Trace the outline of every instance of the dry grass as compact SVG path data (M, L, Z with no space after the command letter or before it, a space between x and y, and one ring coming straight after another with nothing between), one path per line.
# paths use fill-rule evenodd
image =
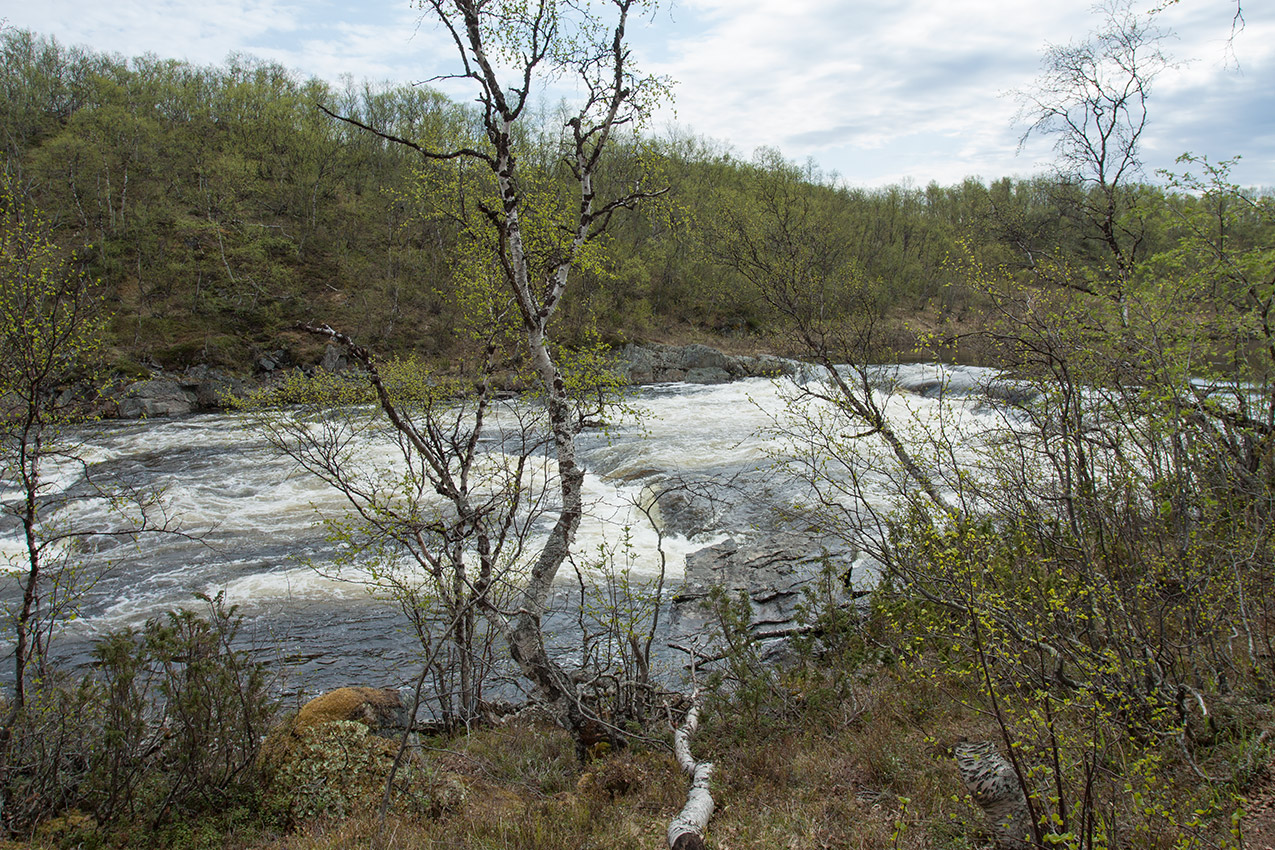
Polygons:
M429 742L423 750L425 760L465 785L465 804L435 817L396 811L382 826L374 815L350 818L337 822L314 822L292 832L241 845L246 850L334 850L345 848L439 847L556 849L566 847L630 848L659 846L667 821L680 805L683 784L670 754L656 749L622 751L583 766L576 763L572 741L563 731L547 726L516 725L481 730L455 740Z
M963 720L929 683L902 681L884 669L844 690L853 707L796 708L786 729L782 727L761 739L720 728L729 719L716 716L699 743L719 765L715 793L722 805L709 829L712 846L723 848L910 848L966 846L978 830L970 804L952 800L961 791L954 767L941 742L957 737Z
M956 773L940 741L957 735L962 719L929 683L908 683L884 672L854 687L853 709L812 710L799 707L759 728L741 728L723 701L694 742L697 755L716 761L714 792L719 806L709 829L709 845L724 850L759 848L917 848L974 846L981 834L972 806L959 798ZM397 814L379 830L374 817L311 825L291 834L242 846L248 850L334 850L402 847L525 848L529 850L583 847L613 850L661 847L668 821L684 803L685 781L670 755L660 748L627 749L582 766L575 763L571 741L562 731L540 725L485 729L425 751L439 768L461 778L469 791L464 807L433 820Z
M714 796L719 806L707 832L709 846L720 850L850 848L972 848L989 846L978 810L962 792L949 747L962 735L995 737L988 719L961 709L955 682L906 676L884 667L871 672L835 671L837 699L796 696L784 705L769 706L767 716L747 722L728 698L709 706L694 748L697 757L715 761ZM660 746L632 747L580 766L568 735L543 724L480 729L455 739L426 741L421 752L427 769L457 780L464 788L463 803L440 812L395 811L383 824L372 814L309 822L289 831L262 821L189 823L163 833L105 836L48 829L24 847L165 847L231 850L388 850L392 848L474 848L478 850L647 849L664 846L666 826L685 801L686 781L668 751Z

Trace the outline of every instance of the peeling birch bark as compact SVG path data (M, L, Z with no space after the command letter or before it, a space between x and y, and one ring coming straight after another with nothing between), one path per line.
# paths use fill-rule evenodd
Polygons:
M713 766L712 762L696 762L690 750L690 739L698 727L698 690L692 697L692 706L682 726L676 729L674 736L674 752L679 764L691 780L686 803L680 813L670 823L667 834L670 850L701 850L705 847L703 833L713 813L715 806L709 787Z

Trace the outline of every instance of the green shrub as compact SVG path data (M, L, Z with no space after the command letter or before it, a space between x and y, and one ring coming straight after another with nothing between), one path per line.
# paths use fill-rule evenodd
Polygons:
M272 733L268 746L269 776L265 800L265 810L289 826L319 820L337 820L374 811L382 804L387 779L399 747L398 741L374 734L365 724L354 721L328 721L297 729L288 724ZM397 771L391 797L391 805L397 811L434 817L458 807L465 799L465 787L450 776L432 771L417 755L409 752Z
M96 669L77 680L55 671L39 681L15 724L5 776L6 821L11 831L31 831L43 820L78 809L92 814L96 823L109 829L120 825L157 827L179 812L186 814L217 810L251 796L255 782L254 765L259 742L275 709L265 666L232 645L241 620L220 596L208 600L207 617L184 609L147 622L140 630L128 628L107 635L95 646Z

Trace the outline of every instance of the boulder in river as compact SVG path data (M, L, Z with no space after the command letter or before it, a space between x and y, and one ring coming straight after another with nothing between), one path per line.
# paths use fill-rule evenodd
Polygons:
M229 376L217 369L202 364L188 368L179 380L183 389L194 392L199 410L215 410L225 408L228 397L244 395L245 385L240 379Z
M114 400L116 415L121 418L132 419L187 415L197 410L216 410L225 407L227 397L244 393L244 382L206 365L189 367L184 373L155 372L150 379L134 382L123 387L107 391L107 397Z
M164 378L154 378L129 384L124 390L122 397L118 398L118 411L121 418L133 419L147 417L184 415L193 411L197 402L197 394L185 389L175 380Z
M629 344L619 351L618 368L631 384L642 384L684 381L689 383L716 384L749 377L769 377L798 374L802 365L794 361L769 355L751 356L729 355L708 346L700 344L677 346L652 343L643 345Z
M831 538L787 532L741 542L731 540L699 550L687 556L684 583L673 601L673 625L675 634L690 635L702 633L708 625L708 615L702 604L713 587L721 587L732 596L747 592L752 606L752 628L758 637L785 632L797 626L797 607L804 597L804 588L818 580L828 580L824 590L835 605L862 595L875 583L877 575L870 560L842 541Z

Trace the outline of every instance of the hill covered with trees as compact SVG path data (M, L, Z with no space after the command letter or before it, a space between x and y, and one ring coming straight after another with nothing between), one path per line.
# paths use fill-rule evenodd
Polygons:
M0 128L7 177L16 193L46 213L55 240L106 288L111 313L109 348L115 365L127 374L155 364L174 370L201 363L247 371L261 352L293 348L299 361L312 357L314 344L292 330L297 321L324 321L389 353L444 358L455 343L458 303L454 258L459 231L483 192L463 165L425 162L412 150L330 116L330 112L427 147L479 134L474 110L427 88L303 80L277 65L242 56L210 68L149 56L128 59L63 45L37 34L9 29L0 41ZM668 188L657 204L616 218L599 261L583 269L579 295L557 320L568 341L595 329L607 341L717 337L745 347L772 344L787 331L742 263L738 236L782 219L807 231L755 237L806 241L806 260L857 278L871 293L865 305L889 318L895 357L911 348L917 330L965 328L984 306L951 260L959 253L1026 277L1044 255L1062 255L1096 269L1109 255L1084 222L1090 187L1046 177L861 189L765 149L747 160L711 140L670 132L628 138L613 146L610 175L620 181L640 169ZM1120 191L1138 197L1138 259L1169 251L1188 234L1204 200L1173 185L1129 184ZM543 114L531 124L542 138L535 147L546 174L564 176L554 114ZM1228 224L1231 244L1260 241L1259 225L1241 220Z

